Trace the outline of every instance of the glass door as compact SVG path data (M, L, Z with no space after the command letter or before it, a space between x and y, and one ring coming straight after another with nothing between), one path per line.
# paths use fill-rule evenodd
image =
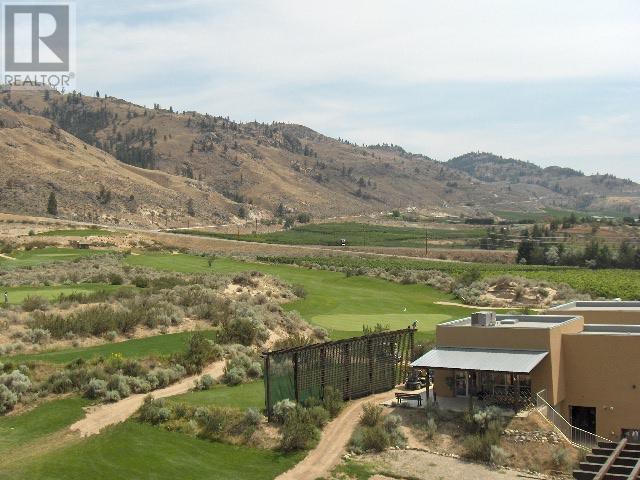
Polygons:
M460 397L466 397L468 394L468 377L466 371L455 371L455 396Z

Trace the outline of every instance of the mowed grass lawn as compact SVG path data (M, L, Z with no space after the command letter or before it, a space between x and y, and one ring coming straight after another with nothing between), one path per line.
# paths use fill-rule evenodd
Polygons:
M57 400L49 401L25 413L18 415L0 417L0 458L9 458L12 452L59 430L67 427L84 416L83 407L89 404L88 400L77 397L70 397Z
M33 266L45 263L60 261L71 261L78 258L103 254L112 252L105 250L87 250L66 248L46 247L47 248L35 249L28 251L20 251L9 255L14 260L0 257L0 269L6 269L29 266Z
M180 332L182 333L169 334L105 344L91 347L79 348L73 348L28 354L10 356L2 358L3 361L21 362L30 361L36 361L61 364L66 364L78 358L87 360L101 356L107 357L113 354L119 354L127 358L143 358L155 356L165 356L186 350L189 339L195 332ZM214 340L217 334L215 330L201 331L206 337Z
M81 441L71 441L69 445L43 452L25 461L16 461L9 458L0 468L0 479L102 480L126 479L181 480L193 479L240 480L270 480L290 468L302 459L303 454L283 454L279 452L224 444L202 440L146 424L141 424L132 419L124 423L110 427L100 434Z
M194 391L170 398L171 401L182 402L196 406L208 406L210 405L234 407L243 409L250 408L254 408L260 411L264 409L265 405L265 393L263 380L244 384L236 386L216 385L209 390L203 391Z
M37 234L37 236L62 236L83 237L96 236L119 235L123 235L123 232L116 232L103 229L99 228L87 228L85 229L65 229L53 230L42 232Z
M111 292L125 287L114 285L98 284L84 283L80 284L59 286L33 287L10 287L2 289L2 294L7 291L10 304L20 304L29 296L39 296L51 301L55 300L62 294L68 295L75 292L80 293L90 293L103 290ZM3 296L1 301L4 301Z
M402 247L421 248L425 246L425 227L401 227L350 222L348 223L333 223L301 225L291 229L282 231L241 235L218 233L201 230L174 230L173 233L212 237L253 242L293 245L340 245L343 238L347 241L347 245L356 246ZM486 227L458 226L450 228L427 226L429 239L443 240L478 239L486 236Z
M210 268L206 258L183 254L143 254L127 257L126 262L131 265L150 267L163 270L186 272L212 272L233 273L241 271L256 270L276 276L288 283L303 286L306 292L306 298L285 305L286 310L296 310L310 323L327 328L334 339L351 337L361 333L363 325L374 326L378 323L388 325L393 329L405 328L418 319L418 341L431 341L437 324L450 319L469 315L469 309L455 306L437 305L437 301L456 301L452 296L423 285L403 285L380 279L361 276L346 277L343 273L319 270L312 270L292 266L252 263L223 258L215 260Z

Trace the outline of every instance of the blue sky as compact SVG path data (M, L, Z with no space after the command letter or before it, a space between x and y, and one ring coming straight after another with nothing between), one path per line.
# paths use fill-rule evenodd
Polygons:
M323 133L362 143L390 142L441 161L472 150L488 151L548 165L570 166L588 172L607 172L640 181L640 1L457 0L453 2L432 1L326 0L314 3L297 0L185 0L178 2L140 0L136 2L84 0L78 3L78 87L89 94L96 90L147 105L154 104L229 116L236 120L285 121L303 124Z

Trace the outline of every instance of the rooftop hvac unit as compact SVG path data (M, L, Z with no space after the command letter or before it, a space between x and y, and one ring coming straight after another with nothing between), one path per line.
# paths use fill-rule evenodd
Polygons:
M496 313L492 311L485 312L476 312L471 315L471 325L473 326L486 327L495 326L496 322Z

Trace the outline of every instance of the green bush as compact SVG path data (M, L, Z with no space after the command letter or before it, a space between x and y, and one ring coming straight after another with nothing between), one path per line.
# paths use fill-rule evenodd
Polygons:
M238 367L234 367L229 369L225 369L225 371L222 378L222 382L230 386L235 386L243 383L247 380L246 371Z
M0 414L3 414L10 410L15 406L18 401L18 396L7 387L3 384L0 384Z
M121 396L119 392L116 390L109 390L105 393L104 400L106 402L113 403L117 402L121 400Z
M363 427L360 432L361 446L362 451L370 451L381 452L391 446L391 440L389 435L382 425L376 425L371 427Z
M40 296L34 295L35 296L29 295L23 300L22 305L22 309L26 312L32 312L38 310L42 310L42 311L46 310L49 306L48 300Z
M256 319L251 316L244 316L236 315L223 325L218 335L218 339L220 343L233 344L240 344L246 346L251 346L259 340L264 341L268 335L264 326Z
M257 426L263 422L264 417L257 409L253 408L249 408L245 410L244 419L244 424L251 426Z
M47 330L39 328L33 329L28 329L24 331L23 338L33 344L44 345L50 342L51 336L50 332Z
M362 413L360 417L360 424L364 426L371 427L378 425L382 417L383 407L369 402L364 404L362 409Z
M138 418L143 422L157 425L170 419L171 413L170 409L166 407L166 403L164 399L160 399L154 400L152 396L150 395L145 397L143 404L138 411Z
M149 278L145 276L139 275L138 275L131 279L131 283L137 287L140 288L148 288L150 283Z
M329 413L326 409L321 406L314 406L308 409L308 411L312 422L316 427L321 428L325 426L329 421L331 417Z
M273 415L276 421L283 423L291 412L295 410L297 406L295 402L289 399L283 399L275 404L273 407Z
M434 418L428 418L425 425L425 432L428 439L432 439L434 437L437 432L437 424Z
M280 448L286 452L309 449L318 440L320 433L316 426L314 425L310 414L308 410L298 406L286 416L283 425L281 429L282 437Z
M107 384L108 393L115 391L118 393L120 398L125 398L129 396L131 392L128 381L126 377L122 375L117 374L112 376L109 380Z
M342 392L341 392L333 387L329 386L324 388L324 392L322 402L323 406L329 413L332 418L336 417L340 412L344 405Z
M92 378L89 382L86 389L84 394L86 398L93 399L98 399L104 397L107 391L107 381L95 378Z
M215 379L210 375L206 374L201 377L195 381L195 385L194 389L203 391L204 390L209 390L215 383Z
M499 444L501 430L493 427L483 433L473 434L465 438L463 445L465 452L465 456L470 459L480 461L491 461L491 447Z
M190 337L186 353L172 357L175 362L183 365L188 373L193 374L202 372L203 368L207 365L222 358L222 349L211 340L207 339L201 332L197 332Z
M303 285L294 285L293 288L293 292L296 297L305 299L307 294Z
M564 471L569 469L572 463L570 457L569 452L563 447L559 447L561 448L554 449L552 453L552 464L556 469Z
M502 466L506 463L508 456L504 449L496 445L492 445L490 449L490 459L491 463L498 466Z

